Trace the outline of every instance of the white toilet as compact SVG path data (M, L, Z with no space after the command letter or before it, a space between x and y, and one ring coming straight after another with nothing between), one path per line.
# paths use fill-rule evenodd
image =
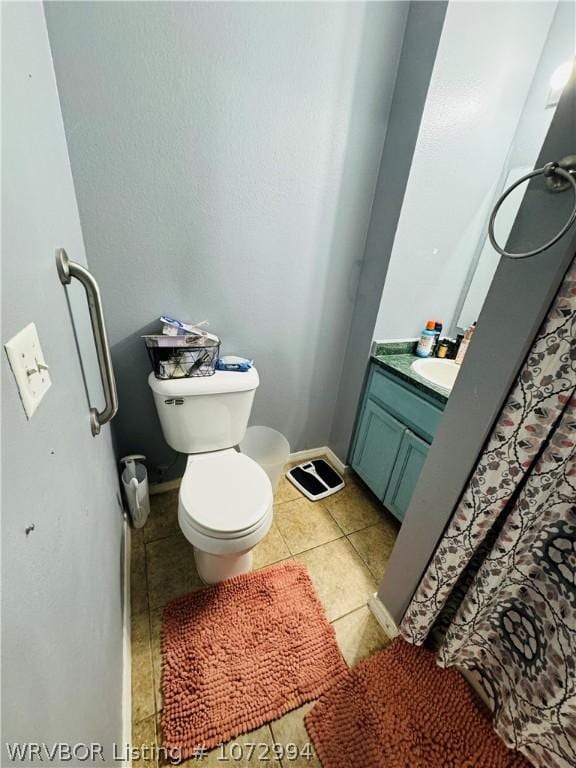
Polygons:
M252 566L252 549L266 535L272 523L273 495L271 484L266 473L255 461L235 450L245 433L259 379L256 368L244 373L218 371L212 376L161 380L150 374L148 382L153 394L164 436L168 444L177 451L188 454L186 470L180 487L178 516L181 530L193 547L198 572L203 581L210 584L250 571Z

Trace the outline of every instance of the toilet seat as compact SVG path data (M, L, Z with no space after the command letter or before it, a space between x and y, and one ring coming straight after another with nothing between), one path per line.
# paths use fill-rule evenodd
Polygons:
M179 500L179 517L181 525L191 536L198 535L202 538L224 540L243 539L257 533L264 526L268 527L273 498L270 480L264 471L255 461L233 449L202 454L190 455L180 489Z

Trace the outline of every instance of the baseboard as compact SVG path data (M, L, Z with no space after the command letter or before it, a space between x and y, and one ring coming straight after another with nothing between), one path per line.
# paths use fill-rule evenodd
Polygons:
M331 465L341 474L345 473L347 467L328 446L323 446L317 448L295 452L290 454L289 459L290 463L299 462L320 458L326 458Z
M153 483L149 485L149 495L155 495L178 489L181 483L181 477L173 480L168 481L160 483Z
M342 475L348 470L348 466L342 462L328 446L323 446L316 448L290 453L288 461L291 463L300 462L318 458L326 458L331 465ZM176 479L160 483L156 483L150 484L149 489L150 495L155 495L178 489L181 483L181 477Z
M122 741L124 745L132 743L132 716L131 675L131 592L130 588L131 568L131 528L126 518L123 525L124 546L123 551L123 660L122 685ZM127 757L122 763L122 768L132 768L132 759Z
M491 713L493 710L493 706L486 692L480 683L478 678L473 671L456 665L455 667L465 679L469 685Z
M393 618L376 593L368 600L368 607L386 634L392 639L399 635L399 630Z

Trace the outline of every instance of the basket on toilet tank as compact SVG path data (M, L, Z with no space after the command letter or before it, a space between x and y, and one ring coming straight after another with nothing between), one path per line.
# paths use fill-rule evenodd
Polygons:
M215 341L204 337L184 335L180 336L158 335L144 335L147 351L153 368L154 376L158 379L164 380L184 378L213 376L219 355L220 341Z

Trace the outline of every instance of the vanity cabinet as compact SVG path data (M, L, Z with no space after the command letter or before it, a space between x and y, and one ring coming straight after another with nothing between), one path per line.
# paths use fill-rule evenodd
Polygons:
M415 386L387 372L375 363L371 363L367 384L354 437L351 462L352 467L373 492L398 519L402 520L408 507L435 432L442 415L443 404Z
M402 424L390 415L376 402L369 398L365 404L357 432L357 438L352 461L352 467L362 479L379 498L383 499L394 467L405 429Z

